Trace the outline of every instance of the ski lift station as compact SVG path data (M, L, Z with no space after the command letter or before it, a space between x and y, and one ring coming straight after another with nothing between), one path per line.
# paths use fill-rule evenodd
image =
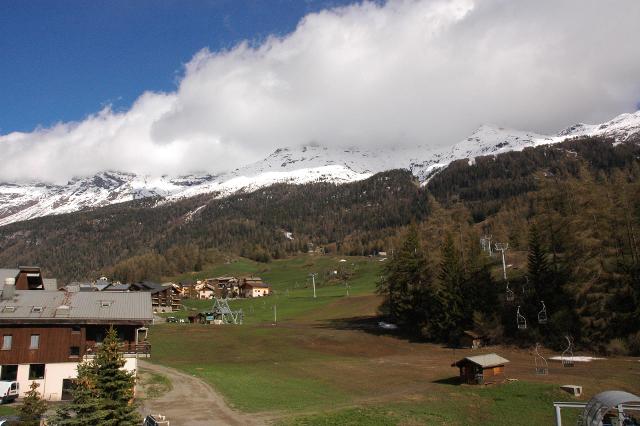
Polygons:
M624 391L613 390L603 392L596 395L586 403L572 402L554 402L556 426L562 426L562 409L581 409L582 411L578 418L577 426L612 426L635 425L640 424L640 397Z

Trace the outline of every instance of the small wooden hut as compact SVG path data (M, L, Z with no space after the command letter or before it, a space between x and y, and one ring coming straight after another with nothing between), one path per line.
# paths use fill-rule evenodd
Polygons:
M460 371L460 378L463 383L472 384L484 384L500 382L505 379L505 364L510 361L494 353L479 356L466 357L452 364L452 367L458 367Z
M484 336L481 335L473 331L468 330L463 332L462 336L460 338L460 346L473 349L480 349L484 344Z

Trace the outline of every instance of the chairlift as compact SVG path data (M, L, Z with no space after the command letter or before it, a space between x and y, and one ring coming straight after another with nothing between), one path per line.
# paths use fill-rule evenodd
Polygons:
M536 375L548 375L548 364L546 359L539 353L540 344L536 342L535 351L535 356L534 360L535 366L535 371Z
M526 319L520 312L520 306L518 306L517 309L517 323L518 329L522 329L523 330L527 328L527 324Z
M562 352L561 359L564 368L565 367L573 367L574 365L573 350L573 340L570 336L566 335L565 334L565 338L567 342L567 348Z
M515 296L514 292L510 289L508 280L506 283L506 300L510 302L515 300Z
M548 321L546 307L544 301L541 301L542 307L541 311L539 311L538 316L538 323L541 324L547 324L547 319Z

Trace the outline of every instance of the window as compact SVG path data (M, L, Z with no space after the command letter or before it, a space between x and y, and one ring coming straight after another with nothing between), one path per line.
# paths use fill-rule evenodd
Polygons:
M31 310L32 313L39 313L43 312L43 307L41 306L33 306Z
M72 333L80 333L81 331L81 327L76 325L77 326L72 326Z
M2 346L2 350L10 350L12 347L12 335L4 335L3 338Z
M39 347L39 339L40 335L34 334L31 335L30 344L30 349L38 349Z
M16 308L15 306L5 306L2 310L3 313L11 313L15 312Z
M13 381L17 380L17 375L18 365L2 365L1 368L0 376L0 380L7 381Z
M111 306L113 302L113 301L104 300L100 302L100 306L103 308L106 308Z
M78 357L80 354L80 347L78 346L71 346L70 349L70 357Z
M45 364L30 364L29 373L29 380L35 380L44 379L45 373Z

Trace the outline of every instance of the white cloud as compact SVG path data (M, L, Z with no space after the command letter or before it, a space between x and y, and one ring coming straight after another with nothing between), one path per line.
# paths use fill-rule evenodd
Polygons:
M185 67L185 73L175 93L144 93L127 112L118 113L106 109L78 123L65 123L28 133L13 133L0 137L2 161L0 180L14 181L36 179L61 182L75 175L87 175L106 169L152 174L177 174L198 171L218 172L258 159L277 147L314 142L330 145L371 146L398 144L448 145L457 142L484 122L541 132L553 132L576 121L602 121L634 108L640 98L640 3L636 0L547 0L527 1L501 0L395 1L384 3L364 3L307 15L293 33L281 38L272 37L255 47L245 42L226 52L200 51Z

